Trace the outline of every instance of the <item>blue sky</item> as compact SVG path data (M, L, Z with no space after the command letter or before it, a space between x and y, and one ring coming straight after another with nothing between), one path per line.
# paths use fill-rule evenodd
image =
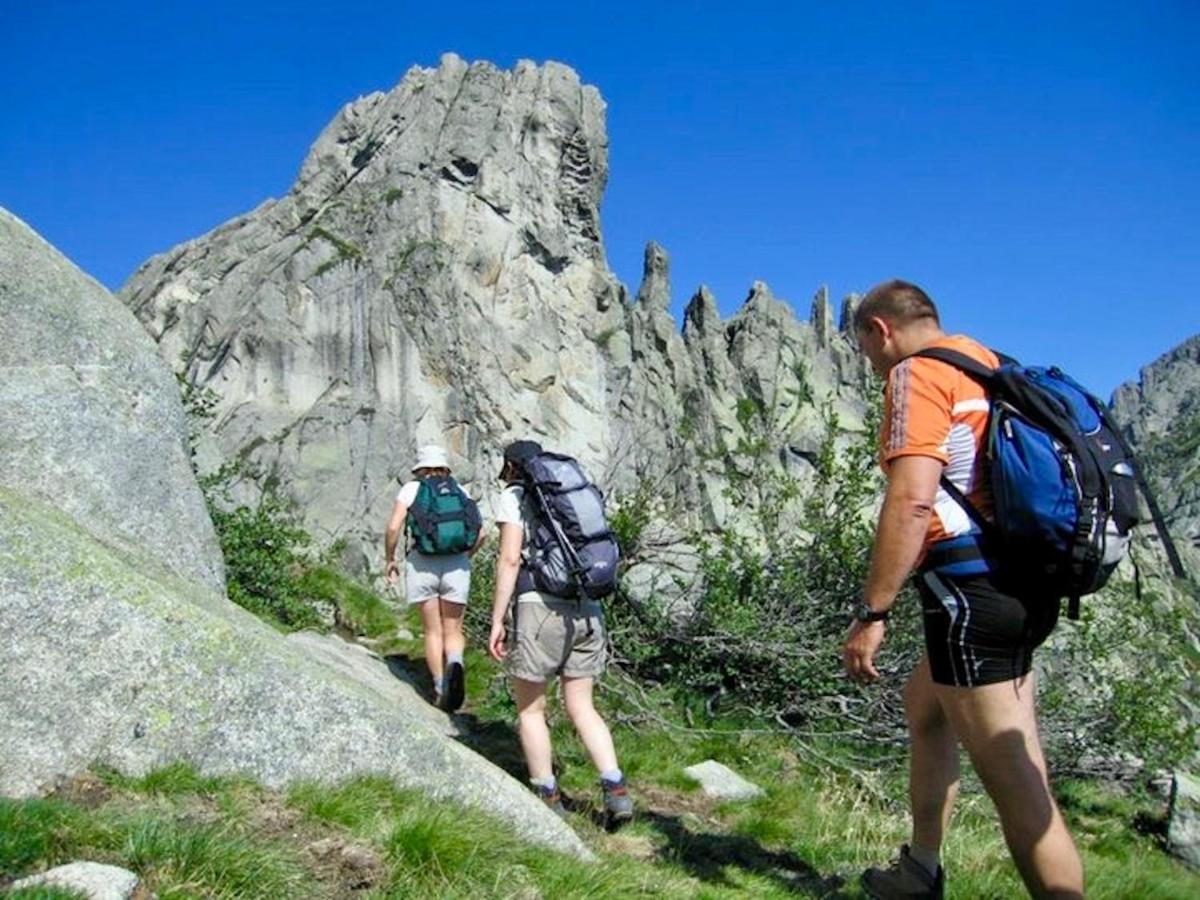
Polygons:
M826 283L835 298L895 275L921 283L939 303L945 321L1029 362L1059 363L1102 396L1200 328L1200 50L1200 4L1194 0L1072 3L475 3L252 3L0 2L0 203L27 221L84 269L115 290L143 260L287 191L309 146L340 106L362 94L392 88L411 64L434 65L445 50L510 67L519 58L568 62L607 99L612 171L602 213L610 266L635 291L644 243L655 238L671 252L676 312L702 282L712 287L726 316L736 310L757 278L807 315L814 289Z

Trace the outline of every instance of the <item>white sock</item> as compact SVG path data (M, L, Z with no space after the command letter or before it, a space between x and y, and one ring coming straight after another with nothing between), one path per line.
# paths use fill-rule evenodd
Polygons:
M600 780L612 783L618 783L622 780L623 776L622 770L618 767L600 773Z
M447 668L455 663L463 666L463 655L460 651L446 654L446 662Z
M447 682L446 676L443 676L435 680L434 685L436 693L440 695L445 693Z
M534 787L543 788L547 791L554 791L556 787L556 777L552 774L542 778L531 778L530 782Z

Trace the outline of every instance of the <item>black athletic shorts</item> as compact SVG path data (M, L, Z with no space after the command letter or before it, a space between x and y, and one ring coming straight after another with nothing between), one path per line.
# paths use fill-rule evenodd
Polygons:
M935 683L956 686L976 686L1012 680L1024 676L1031 670L1033 650L1045 640L1057 622L1060 607L1057 599L1023 600L998 588L990 576L953 577L925 571L914 578L922 600L925 644Z

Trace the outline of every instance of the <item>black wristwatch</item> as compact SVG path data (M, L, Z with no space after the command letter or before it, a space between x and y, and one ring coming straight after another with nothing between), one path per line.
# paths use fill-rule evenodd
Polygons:
M873 610L867 603L865 599L859 598L854 607L853 612L853 616L857 621L865 623L871 623L886 620L890 614L890 608L886 610L880 611Z

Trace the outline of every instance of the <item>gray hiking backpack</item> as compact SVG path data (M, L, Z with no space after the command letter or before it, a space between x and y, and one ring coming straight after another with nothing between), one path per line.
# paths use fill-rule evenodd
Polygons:
M521 468L526 499L536 516L522 568L528 575L535 589L558 597L599 599L612 593L616 587L619 553L617 543L605 517L603 494L589 480L578 462L570 456L543 451L524 462Z

